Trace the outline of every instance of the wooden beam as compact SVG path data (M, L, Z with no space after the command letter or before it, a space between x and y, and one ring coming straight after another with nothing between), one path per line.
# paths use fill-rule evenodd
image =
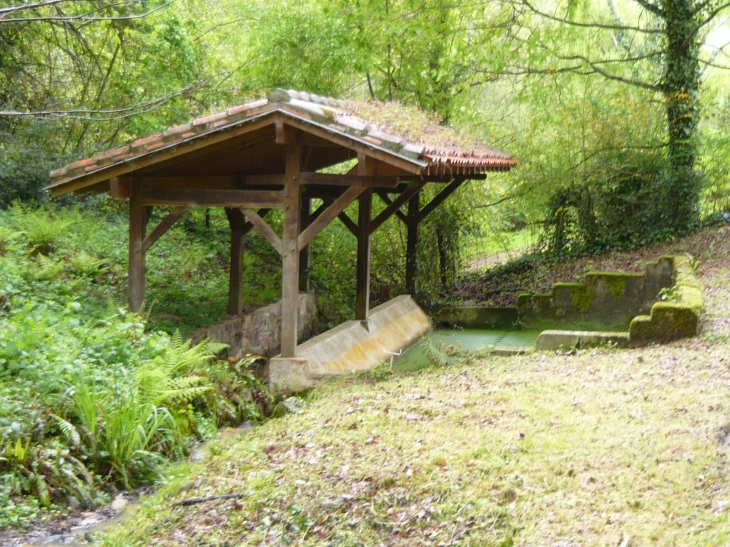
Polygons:
M455 179L447 186L424 207L421 210L419 214L419 222L424 219L442 203L465 182L465 179Z
M252 209L245 208L241 208L241 212L245 215L248 220L274 248L281 255L283 252L282 240L257 212Z
M301 173L299 178L300 184L307 185L334 186L359 186L366 187L395 188L400 182L400 177L396 176L369 176L345 174L328 174L308 172L306 173Z
M381 200L387 205L392 205L393 201L387 194L387 192L383 191L376 191ZM395 214L404 224L407 223L407 216L403 213L401 209L395 210Z
M131 177L115 177L110 180L110 195L114 198L131 198L135 186L134 181L135 179Z
M140 196L131 196L130 201L129 242L129 256L128 295L131 312L140 312L145 296L145 255L143 245L146 230L147 212Z
M361 195L367 188L354 186L348 189L340 196L313 222L299 236L299 247L300 249L307 245L335 218L351 203Z
M341 221L349 230L356 238L358 235L358 226L355 222L351 220L347 213L343 211L337 216Z
M239 209L227 208L225 210L231 230L230 251L229 286L228 314L234 316L240 316L243 311L243 297L244 293L243 278L245 264L244 263L244 229L246 224L244 215Z
M317 219L327 208L327 203L326 202L322 204L310 215L310 223Z
M309 292L310 288L310 258L310 246L308 245L300 250L299 265L299 292ZM300 209L300 229L306 229L312 221L311 202L311 198L302 198Z
M282 245L282 304L281 327L281 358L295 357L298 337L299 253L305 245L300 245L300 226L301 188L298 183L298 179L302 163L302 148L300 144L290 142L286 145L285 192L283 238ZM316 220L322 220L322 216Z
M132 177L116 177L112 179L110 188L112 197L130 197L127 189L133 181L142 188L152 188L168 190L243 190L247 186L284 186L284 174L250 175L234 175L192 176L154 176Z
M275 124L276 135L275 138L275 143L281 145L292 144L296 144L298 136L296 130L292 127L284 123L283 117L279 115L276 119Z
M408 202L407 229L406 271L406 292L412 296L415 296L417 287L416 283L417 269L418 228L420 217L420 191L414 194Z
M282 208L284 201L283 192L262 190L209 190L205 189L189 190L183 190L148 188L143 188L140 192L144 205L177 205L240 208L265 208L269 209Z
M370 284L371 238L372 188L367 188L359 197L357 235L356 292L355 319L366 322L369 316ZM358 154L358 174L362 176L372 175L374 171L374 161L363 154Z
M422 181L411 183L408 188L387 206L370 224L371 229L373 232L379 228L388 218L401 209L408 201L410 209L410 201L414 196L419 194L420 191L426 183Z
M143 252L147 252L166 231L173 226L176 221L183 215L188 208L187 206L177 206L163 219L160 222L150 234L146 236L143 242Z
M250 221L245 221L244 223L242 232L244 236L248 234L255 227ZM258 209L257 213L263 220L271 210L269 209ZM241 214L243 214L242 212L241 210ZM245 214L244 217L245 220Z
M450 183L456 179L469 180L484 180L487 178L486 174L455 175L432 175L434 174L427 175L402 175L399 177L401 182L405 182L420 181L436 183Z

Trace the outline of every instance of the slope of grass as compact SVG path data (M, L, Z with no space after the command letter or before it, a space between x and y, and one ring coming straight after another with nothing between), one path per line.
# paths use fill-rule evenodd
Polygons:
M728 454L730 449L730 280L730 237L726 229L716 231L702 253L699 271L707 305L702 336L673 344L633 350L597 350L564 354L533 354L516 357L488 357L468 366L464 364L395 376L379 382L363 376L340 378L311 391L305 413L273 420L232 440L221 442L208 462L170 469L171 479L160 491L142 502L136 515L124 527L96 540L103 546L164 545L296 545L635 546L655 545L720 546L730 543ZM172 502L188 498L232 493L244 495L237 500L213 500L190 506L172 506Z

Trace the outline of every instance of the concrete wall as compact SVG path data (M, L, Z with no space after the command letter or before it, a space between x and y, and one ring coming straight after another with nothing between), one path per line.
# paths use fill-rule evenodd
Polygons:
M674 260L674 284L670 300L656 302L652 307L648 315L639 315L632 320L629 329L630 345L636 347L658 342L666 342L694 336L699 333L701 315L703 303L699 282L695 276L693 264L688 256L676 256Z
M314 380L332 375L368 370L380 362L390 359L390 355L410 346L431 330L431 323L426 315L409 295L404 295L395 298L371 310L368 323L355 320L346 322L297 346L297 358L274 358L269 363L270 383L282 391L300 391L311 386Z
M461 306L446 306L436 310L434 320L438 325L468 328L499 329L513 329L519 321L518 309L514 307Z
M238 317L233 317L217 325L196 330L191 336L192 342L197 343L207 338L229 345L228 356L242 355L249 353L269 356L276 355L280 350L281 320L281 301ZM306 340L312 333L317 313L314 294L310 293L299 294L298 340Z

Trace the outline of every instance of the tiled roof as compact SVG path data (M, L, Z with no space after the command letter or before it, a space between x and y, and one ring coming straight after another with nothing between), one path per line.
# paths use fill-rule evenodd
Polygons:
M196 119L187 124L169 128L160 134L138 139L126 145L103 152L93 157L76 161L64 167L50 172L48 189L54 188L119 165L196 138L251 121L276 112L323 127L329 132L339 134L417 165L423 174L475 174L490 171L507 171L518 164L511 155L500 149L467 141L452 129L421 120L413 120L413 112L404 112L400 105L348 102L302 92L276 89L266 98L231 108L223 112ZM404 131L405 138L393 132L402 126L385 116L378 120L380 112L388 113L401 112L400 119L409 119L410 129ZM362 114L368 115L368 120L360 118Z

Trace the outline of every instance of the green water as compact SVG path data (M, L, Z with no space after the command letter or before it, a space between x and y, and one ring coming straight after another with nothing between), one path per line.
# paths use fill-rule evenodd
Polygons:
M486 351L495 346L534 346L538 336L542 330L528 330L518 331L483 329L471 329L455 330L445 329L432 332L428 337L432 343L442 342L447 345L455 346L459 351L468 352ZM405 371L419 369L429 364L424 342L418 342L393 361L393 370Z

